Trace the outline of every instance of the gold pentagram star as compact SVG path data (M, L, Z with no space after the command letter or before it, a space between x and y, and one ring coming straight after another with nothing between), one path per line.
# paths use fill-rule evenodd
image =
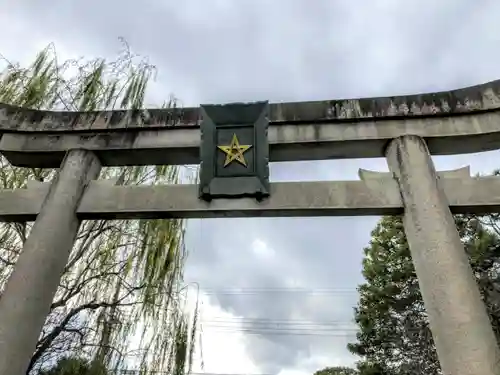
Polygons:
M247 164L243 154L245 152L253 146L249 145L240 145L236 134L233 134L232 140L230 145L222 146L217 146L217 148L224 152L226 155L224 166L225 167L235 160L247 168Z

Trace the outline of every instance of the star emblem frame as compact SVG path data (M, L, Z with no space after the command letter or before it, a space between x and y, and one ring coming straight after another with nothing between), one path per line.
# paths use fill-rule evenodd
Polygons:
M251 103L234 103L223 105L204 105L200 106L201 125L199 198L208 201L218 198L238 198L251 197L261 200L269 195L269 148L267 134L269 122L269 105L266 101Z

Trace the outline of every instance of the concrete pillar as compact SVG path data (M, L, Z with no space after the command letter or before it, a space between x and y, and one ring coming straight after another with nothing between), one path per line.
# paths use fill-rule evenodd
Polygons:
M434 166L424 140L416 136L408 135L392 140L386 152L387 161L399 184L404 207L404 226L412 257L414 263L442 370L445 375L500 375L500 354L494 334L464 249L443 191L439 186ZM457 189L461 188L457 180Z
M0 299L0 375L24 375L48 313L79 228L80 222L76 216L76 210L88 182L97 178L100 170L100 163L93 153L83 150L71 150L67 154L56 177L52 183L39 215L24 246L14 270Z

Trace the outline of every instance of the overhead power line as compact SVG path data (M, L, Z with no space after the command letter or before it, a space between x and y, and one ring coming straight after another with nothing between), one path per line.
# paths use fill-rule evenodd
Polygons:
M325 321L321 320L287 319L271 318L264 318L258 317L254 318L248 317L219 317L215 316L208 319L202 319L202 321L210 323L214 322L235 323L243 323L282 324L302 324L329 325L348 324L352 324L352 320L329 320Z
M280 322L267 321L263 322L241 321L231 321L203 320L200 321L203 327L217 328L240 329L246 328L255 329L266 329L287 330L291 329L310 330L332 331L356 329L356 326L351 322L342 322L326 324L325 323L303 322L288 322L284 321Z
M199 319L204 332L231 333L239 333L261 335L289 335L312 336L355 336L358 330L352 321L340 320L319 321L299 319L282 319L262 318L240 317L217 317L203 318L203 314ZM355 295L358 293L356 289L324 288L280 287L234 287L230 288L201 288L200 293L207 295L220 295L251 296L281 294L289 296L293 298L314 296L329 297Z
M209 332L226 333L236 334L237 333L241 333L257 335L270 336L286 335L293 336L312 336L335 337L355 337L357 332L355 330L345 331L332 332L312 331L282 331L264 330L242 329L237 330L219 329L214 330L209 330Z
M352 289L319 288L219 288L221 289L213 288L201 288L200 293L207 295L245 295L268 294L287 294L291 293L298 294L321 295L354 295L358 294L358 290Z
M201 326L204 332L239 333L262 335L295 335L318 336L353 336L358 332L358 328L351 322L338 322L330 324L307 322L288 322L284 320L280 322L274 322L271 320L255 323L248 321L243 323L236 320L230 321L218 320L200 320Z
M227 373L205 372L190 372L189 375L277 375L275 374L262 374L242 373ZM136 375L140 374L140 370L134 370L119 370L111 372L115 375ZM165 374L169 374L172 372L162 371L149 371L149 373L162 375Z
M337 320L321 321L298 319L284 319L262 318L238 317L216 317L204 318L202 314L199 321L200 325L204 332L244 333L250 334L273 335L286 335L339 336L352 336L359 330L352 320Z

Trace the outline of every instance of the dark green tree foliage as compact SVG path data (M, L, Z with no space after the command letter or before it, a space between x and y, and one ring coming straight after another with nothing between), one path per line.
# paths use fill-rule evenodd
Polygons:
M47 370L39 372L39 375L108 375L109 373L104 366L96 364L81 358L66 357L60 360L51 368Z
M357 335L357 342L348 345L349 351L362 357L358 365L359 375L428 375L441 374L433 340L414 268L400 217L384 217L373 231L370 245L364 249L363 274L366 282L359 287L360 299L355 312L355 320L361 330ZM500 239L495 216L479 219L469 216L457 216L455 220L488 311L498 339L499 338L500 308Z
M313 375L357 375L358 373L355 369L347 367L328 367L321 370L316 371Z

